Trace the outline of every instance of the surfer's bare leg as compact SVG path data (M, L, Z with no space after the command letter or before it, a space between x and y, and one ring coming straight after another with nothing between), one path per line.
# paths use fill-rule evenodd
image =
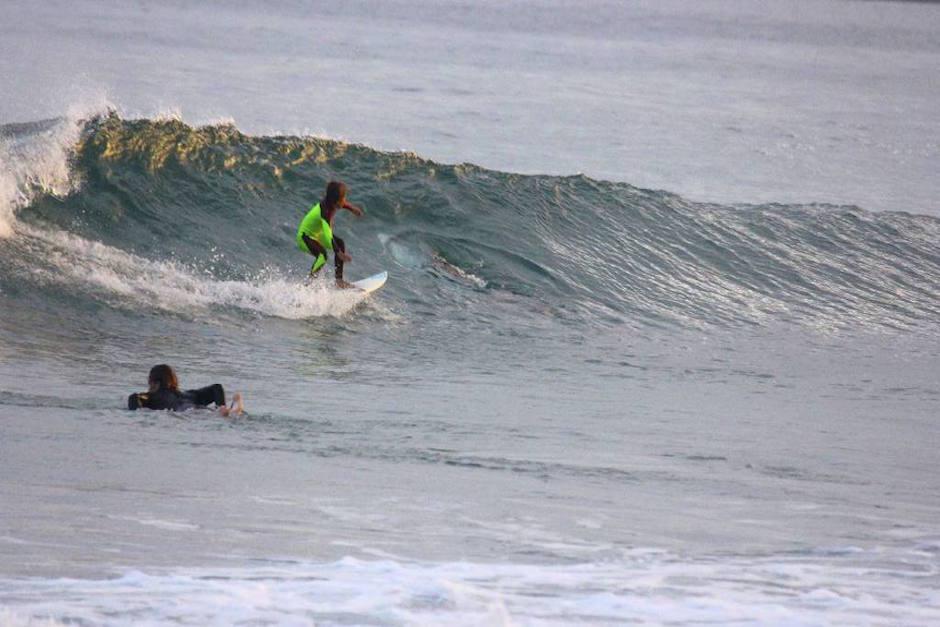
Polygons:
M340 238L334 236L333 240L336 286L342 288L349 288L353 286L343 278L344 263L352 260L350 256L346 252L345 242Z
M344 240L334 235L333 240L334 254L335 276L338 282L343 280L343 275L345 258L348 258Z

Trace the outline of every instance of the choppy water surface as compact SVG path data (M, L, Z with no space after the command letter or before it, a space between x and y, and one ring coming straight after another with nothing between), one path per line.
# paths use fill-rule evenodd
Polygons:
M940 621L940 484L935 473L940 401L940 221L930 211L880 212L850 204L794 204L755 193L752 204L705 203L609 177L526 175L298 134L247 133L237 124L192 125L178 119L124 116L106 109L0 126L0 624L556 624L693 623L930 625ZM309 262L292 243L297 222L332 177L346 181L367 215L337 219L354 259L346 273L354 279L386 268L390 282L369 299L303 281ZM126 412L126 394L143 389L151 365L172 363L186 388L219 382L246 395L248 414L226 421L212 412ZM911 198L934 198L929 182L914 176Z

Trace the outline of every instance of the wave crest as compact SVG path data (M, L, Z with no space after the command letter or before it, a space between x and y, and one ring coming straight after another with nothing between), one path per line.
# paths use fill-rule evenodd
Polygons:
M378 152L367 147L311 137L252 137L228 123L194 128L176 119L124 120L113 114L83 124L59 121L45 129L5 129L0 222L12 234L13 213L18 210L36 236L52 227L123 252L143 268L185 258L199 267L212 267L211 280L248 282L259 267L299 278L309 262L292 243L296 224L330 179L341 178L351 186L353 200L367 208L367 218L354 224L341 217L337 224L356 258L375 269L392 269L392 291L446 308L446 298L430 287L436 281L451 281L477 292L505 291L542 302L559 315L610 323L659 326L762 325L781 321L825 329L871 327L886 329L935 328L940 310L940 257L934 252L940 226L936 218L899 213L872 214L854 207L811 205L724 206L691 202L673 194L576 176L525 176L488 170L467 164L444 166L408 153ZM220 263L213 256L219 248L229 252Z

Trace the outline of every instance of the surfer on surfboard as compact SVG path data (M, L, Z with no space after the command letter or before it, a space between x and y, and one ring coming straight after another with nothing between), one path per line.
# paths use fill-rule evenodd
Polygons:
M350 262L353 258L347 253L344 241L333 234L333 221L338 209L347 209L359 218L363 213L362 209L346 201L347 187L344 183L337 181L329 181L323 199L312 207L300 223L296 238L298 247L315 258L309 276L315 276L325 264L330 249L334 251L336 286L343 288L353 287L343 279L344 263Z

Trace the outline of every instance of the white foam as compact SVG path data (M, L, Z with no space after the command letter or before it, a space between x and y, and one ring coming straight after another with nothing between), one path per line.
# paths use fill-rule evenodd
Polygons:
M117 306L129 305L135 308L153 308L180 313L198 313L217 307L232 307L265 315L291 319L345 315L367 297L357 290L335 290L324 279L310 283L278 277L271 271L259 273L257 277L246 281L221 280L174 261L155 261L97 242L64 232L50 232L22 223L16 229L25 263L31 276L47 283L59 284L69 289L76 289Z
M154 527L169 531L190 531L199 529L201 525L182 520L170 520L155 518L144 518L128 516L122 516L106 515L109 519L136 523L141 525Z
M50 618L35 618L7 608L0 607L0 627L62 627L65 623Z
M940 622L940 594L932 571L880 566L873 562L786 556L686 559L664 552L639 551L626 553L623 559L574 565L449 562L439 563L346 558L330 563L284 563L249 568L180 569L149 573L132 571L111 579L0 579L0 602L10 607L0 625L28 625L30 620L66 620L92 624L180 623L185 624L347 624L556 625L586 622L595 624L734 623L770 625L883 624L930 625Z
M38 193L46 193L60 196L70 193L81 182L74 178L68 161L80 137L84 121L96 115L105 113L111 107L106 98L101 94L88 102L72 104L63 117L43 128L38 123L36 132L16 137L0 137L0 238L8 238L13 234L16 222L15 215L18 210L32 202Z
M174 121L179 122L183 122L184 118L182 110L179 106L165 106L156 109L151 116L142 116L145 117L149 117L155 121L170 122Z

